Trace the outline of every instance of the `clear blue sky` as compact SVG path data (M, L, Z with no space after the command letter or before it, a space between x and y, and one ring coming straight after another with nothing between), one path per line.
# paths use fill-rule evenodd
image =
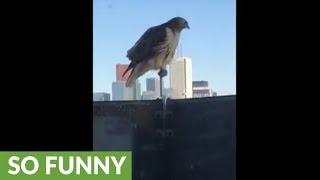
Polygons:
M189 22L190 30L184 30L181 35L180 42L182 45L183 55L192 59L193 80L205 80L209 81L209 86L220 95L236 94L236 0L134 0L93 0L94 4L93 15L93 57L93 92L105 92L112 93L112 82L115 81L115 64L120 63L130 63L126 56L127 51L149 27L161 24L174 17L179 16L184 18ZM145 77L157 77L157 72L149 72L139 78L142 85L142 90L145 90ZM168 77L166 77L166 87L168 87Z

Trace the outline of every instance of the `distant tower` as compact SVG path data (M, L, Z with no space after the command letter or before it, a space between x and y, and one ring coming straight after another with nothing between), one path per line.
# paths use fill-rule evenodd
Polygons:
M202 97L210 97L214 95L212 90L209 88L209 84L208 81L193 81L193 97L197 98Z
M128 78L130 74L130 72L129 70L123 78L122 76L123 74L128 67L130 65L126 64L116 64L116 81L126 81Z
M93 93L93 100L94 102L99 101L110 101L110 94L109 93L97 92L95 93Z
M129 65L127 64L116 64L116 82L113 82L112 85L112 100L141 100L141 85L139 81L137 79L135 82L133 86L131 87L127 87L126 88L125 83L129 76L131 71L127 71L129 72L123 77L122 76L125 71Z
M120 100L124 100L125 98L125 82L123 81L115 81L117 82L113 82L112 85L112 100L115 101L115 100L119 101Z
M141 98L141 84L138 79L137 79L134 84L133 88L134 94L134 100L141 100L142 96Z
M153 91L155 92L157 97L161 96L160 95L160 80L156 78L147 78L146 81L146 90L149 91Z
M141 100L141 85L139 81L136 81L135 84L131 87L125 87L125 81L117 81L112 83L112 100L122 101L123 100Z
M191 59L186 57L178 57L177 59L172 61L170 65L170 87L172 90L171 98L173 99L192 98L192 68Z

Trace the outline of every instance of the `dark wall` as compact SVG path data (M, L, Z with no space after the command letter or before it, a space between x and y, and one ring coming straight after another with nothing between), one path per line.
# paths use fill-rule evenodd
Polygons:
M221 97L175 100L168 100L165 112L163 109L163 104L161 100L147 101L123 101L95 102L93 112L94 127L93 144L94 150L130 150L133 154L133 179L148 179L152 180L163 179L192 179L203 180L207 179L224 180L234 180L235 176L236 132L235 128L236 124L236 96L219 96Z

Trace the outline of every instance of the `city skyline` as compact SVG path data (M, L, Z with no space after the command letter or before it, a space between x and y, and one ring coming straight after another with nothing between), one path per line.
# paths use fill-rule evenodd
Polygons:
M169 74L170 86L163 89L164 95L167 97L174 99L180 99L198 97L209 97L214 96L215 92L209 87L208 81L204 80L192 80L192 60L187 57L178 57L177 55L169 65ZM157 77L150 77L146 78L146 90L141 92L141 85L138 78L135 83L133 87L125 87L125 83L128 77L122 76L123 72L128 68L129 64L116 64L115 68L116 80L112 82L112 93L110 93L112 96L112 100L145 100L156 99L160 97L160 79ZM105 93L98 92L93 94L100 97L95 99L101 99L101 94L107 94Z
M178 16L186 18L189 22L191 29L182 33L179 47L182 47L182 55L189 57L193 60L192 67L194 80L207 80L212 88L220 95L225 95L236 94L235 81L236 77L235 24L235 0L221 0L189 2L171 1L167 13L158 13L152 16L149 15L159 8L163 8L170 1L145 1L141 0L132 2L128 1L98 0L94 0L94 68L93 91L111 93L111 87L112 83L116 78L114 72L115 64L128 64L130 61L125 57L127 51L149 27L163 23L173 17ZM157 77L157 71L152 71L139 78L141 83L141 91L145 91L146 78L151 77ZM169 88L169 77L164 77L165 88Z

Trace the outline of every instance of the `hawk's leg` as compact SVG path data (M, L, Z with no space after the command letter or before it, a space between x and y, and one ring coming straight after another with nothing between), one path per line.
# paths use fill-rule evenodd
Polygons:
M167 70L165 69L161 69L158 74L160 77L161 78L165 77L166 75L167 77Z
M161 79L167 75L167 70L164 68L162 68L159 72L158 74L160 78L160 96L162 99L163 95L163 91L162 93L163 89L163 79Z

